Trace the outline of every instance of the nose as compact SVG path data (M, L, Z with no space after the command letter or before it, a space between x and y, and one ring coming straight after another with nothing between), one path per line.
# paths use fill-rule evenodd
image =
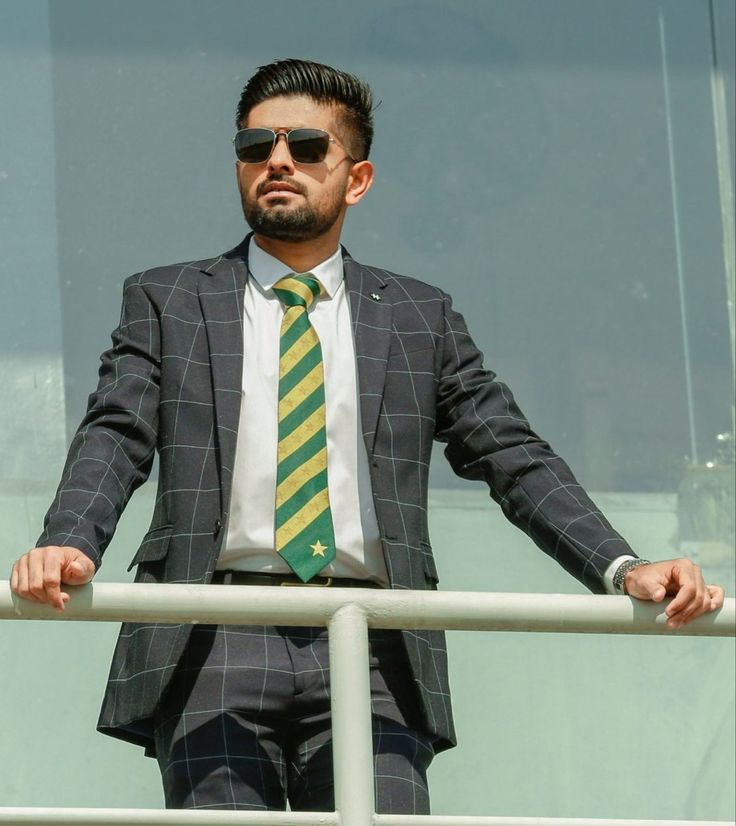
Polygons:
M270 170L294 170L294 165L293 160L289 151L288 144L287 133L283 132L279 132L276 136L276 141L268 160L268 165Z

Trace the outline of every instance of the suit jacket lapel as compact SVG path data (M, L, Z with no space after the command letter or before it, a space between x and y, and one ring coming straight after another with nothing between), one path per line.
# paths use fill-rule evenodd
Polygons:
M218 465L220 473L221 503L222 514L227 512L231 489L242 391L243 343L243 311L245 286L247 279L247 251L249 236L239 246L217 259L205 271L209 277L201 280L199 287L199 299L205 326L209 351L213 387L215 434L218 451Z
M391 339L392 308L385 290L387 285L377 272L355 262L343 247L345 281L350 303L357 364L359 396L363 435L368 453L372 455L385 384L387 362Z

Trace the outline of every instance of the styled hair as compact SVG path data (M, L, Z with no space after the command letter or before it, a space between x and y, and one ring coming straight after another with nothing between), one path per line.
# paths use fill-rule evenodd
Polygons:
M340 126L347 131L351 150L357 160L368 159L373 137L372 94L369 85L355 76L326 65L306 60L290 58L276 61L260 67L244 86L236 112L236 128L243 128L251 110L260 103L271 98L281 96L306 96L319 103L336 105Z

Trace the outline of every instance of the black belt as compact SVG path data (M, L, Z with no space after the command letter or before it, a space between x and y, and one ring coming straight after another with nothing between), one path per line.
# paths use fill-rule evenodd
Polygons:
M380 584L372 580L352 578L314 577L307 583L302 582L295 574L262 573L228 570L219 570L214 572L212 582L216 584L250 585L283 586L332 587L367 588L383 588Z

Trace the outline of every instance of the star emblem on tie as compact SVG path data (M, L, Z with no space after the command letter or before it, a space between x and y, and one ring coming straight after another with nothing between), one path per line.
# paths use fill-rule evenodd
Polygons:
M312 556L320 556L324 557L328 546L322 545L318 539L315 544L309 546L312 550Z

